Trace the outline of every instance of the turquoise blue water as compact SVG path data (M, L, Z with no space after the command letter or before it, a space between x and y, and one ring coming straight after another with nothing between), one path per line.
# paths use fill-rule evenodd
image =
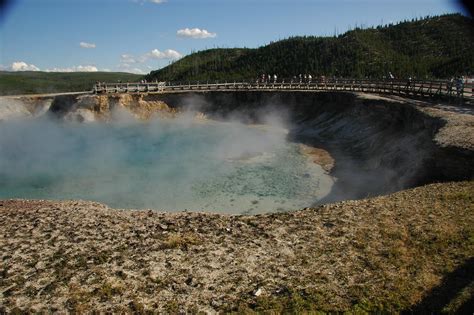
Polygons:
M152 122L73 124L36 119L38 120L0 122L0 198L57 199L78 199L98 201L117 208L150 209L169 211L200 211L250 214L298 209L313 204L328 193L332 184L332 179L300 153L297 145L286 141L284 131L277 128L247 126L237 123L200 122L192 120L157 120Z

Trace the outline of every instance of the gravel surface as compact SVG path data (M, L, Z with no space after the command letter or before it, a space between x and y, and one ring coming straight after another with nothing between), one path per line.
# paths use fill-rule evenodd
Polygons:
M312 310L337 311L364 309L369 310L399 311L429 301L431 289L440 285L442 280L473 256L474 214L474 181L430 185L375 198L330 204L289 213L248 216L217 215L206 213L166 213L149 210L117 210L98 203L79 201L0 200L0 246L2 253L0 264L0 313L17 310L42 311L111 311L115 312L152 310L171 313L204 311L209 313L232 311L237 312L271 310L279 312Z
M432 117L439 118L445 121L445 125L441 128L435 136L434 139L441 147L457 147L470 150L474 150L474 107L471 105L462 105L454 103L450 104L445 102L441 103L435 103L399 97L393 96L388 99L398 101L401 103L407 103L412 105L420 111ZM368 96L364 95L364 97L375 97L373 96Z

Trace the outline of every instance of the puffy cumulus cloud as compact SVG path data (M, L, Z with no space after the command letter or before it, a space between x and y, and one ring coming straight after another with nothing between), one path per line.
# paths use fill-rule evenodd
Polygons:
M4 70L13 71L35 71L58 72L95 72L99 71L97 67L92 65L83 65L75 66L64 68L58 68L56 67L43 70L39 68L32 64L28 64L22 61L18 61L12 63L10 67L4 67L3 66Z
M209 38L213 38L217 36L217 34L212 32L210 32L204 29L195 28L189 29L191 28L184 28L186 29L181 29L177 31L177 36L187 38L202 39Z
M182 58L182 54L177 51L172 49L168 49L164 51L161 51L157 49L153 49L152 51L146 53L139 56L135 56L130 54L124 54L120 55L120 63L129 65L139 63L144 63L151 59L159 59L157 60L165 59L169 59L174 60Z
M183 55L177 51L172 49L168 49L163 51L157 49L153 49L152 51L145 53L141 55L137 56L130 54L121 54L119 64L114 68L118 71L121 71L139 74L144 74L148 72L142 69L152 69L154 68L147 64L145 64L151 60L175 60L180 59Z
M76 67L76 70L79 72L96 72L98 71L97 67L89 65L84 66L80 65Z
M178 52L174 50L170 49L168 49L162 52L157 49L153 49L153 50L145 55L145 57L153 59L178 59L182 57L182 55Z
M80 44L79 44L81 48L92 49L92 48L96 48L96 44L94 43L80 42Z
M16 61L18 62L13 62L9 70L14 71L40 71L40 69L34 65L32 64L28 64L22 61Z
M79 66L75 66L66 68L57 68L47 69L44 71L49 72L97 72L98 70L98 68L94 66L90 65L84 65L86 66L80 65Z

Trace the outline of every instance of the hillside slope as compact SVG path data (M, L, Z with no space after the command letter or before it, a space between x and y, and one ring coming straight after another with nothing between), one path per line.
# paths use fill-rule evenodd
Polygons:
M87 91L92 90L93 85L97 81L116 82L120 80L124 82L135 82L140 80L144 76L130 73L110 72L72 72L68 73L54 72L33 72L29 71L21 72L14 72L0 71L0 95L14 95L29 94L52 93L64 92Z
M332 75L348 77L382 77L391 72L398 77L414 76L419 77L447 77L463 74L472 74L474 69L474 42L473 19L457 14L451 14L374 28L352 30L336 37L295 37L283 40L255 49L213 49L194 53L165 68L151 72L146 78L153 80L181 81L186 80L229 80L252 79L263 73L275 73L282 77L289 77L302 73L310 73L314 75Z

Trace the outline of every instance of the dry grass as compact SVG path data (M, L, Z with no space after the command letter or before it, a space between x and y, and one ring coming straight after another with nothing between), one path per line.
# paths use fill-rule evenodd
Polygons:
M174 233L170 235L169 235L165 238L161 244L160 248L163 249L175 249L179 248L186 249L190 246L200 244L201 242L199 238L199 237L192 233L187 233L182 235L181 233Z

